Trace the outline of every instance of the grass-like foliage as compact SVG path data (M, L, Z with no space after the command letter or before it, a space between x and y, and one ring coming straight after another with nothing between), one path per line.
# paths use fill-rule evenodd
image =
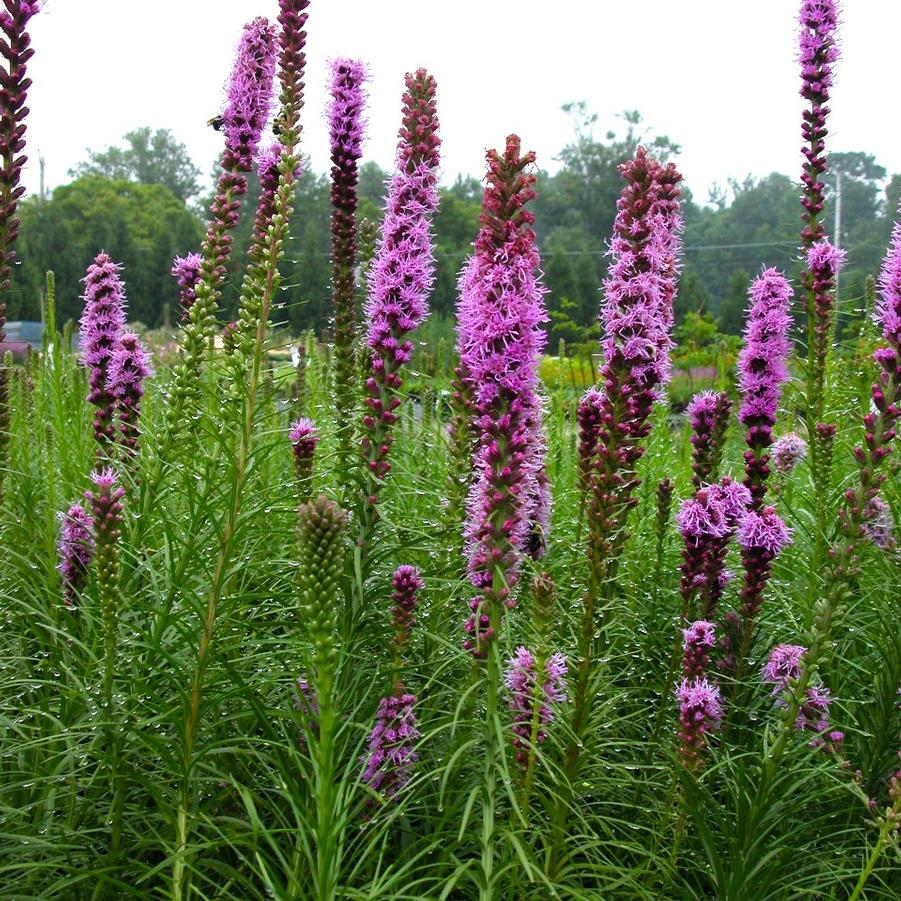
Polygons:
M434 276L430 231L440 144L434 79L423 69L406 76L396 173L387 185L382 237L355 268L354 180L336 149L335 269L339 348L304 337L296 368L273 363L270 312L282 301L279 275L299 163L307 0L280 0L277 24L257 18L244 29L221 123L225 146L207 238L197 254L175 264L183 312L178 357L151 356L126 329L127 273L101 253L87 274L79 352L52 327L42 350L0 369L0 898L345 899L890 898L901 896L899 845L901 716L901 563L892 513L901 510L895 434L901 390L901 226L896 230L863 333L839 347L833 339L831 306L842 255L823 239L822 142L834 51L835 10L830 0L804 0L801 16L805 112L804 247L810 266L799 286L768 268L753 285L738 368L677 416L668 403L673 295L679 263L679 172L641 151L626 165L601 315L604 336L598 384L582 397L565 378L539 379L545 310L532 212L532 159L514 136L488 158L488 185L473 257L462 272L457 360L415 341ZM251 165L259 165L261 192L241 288L239 318L226 325L216 319L238 206ZM12 80L0 133L18 154L29 19L39 3L8 0L1 16ZM277 143L257 151L274 101ZM355 84L352 138L357 147L364 97ZM15 236L14 203L0 232L5 253ZM362 305L366 327L348 326Z

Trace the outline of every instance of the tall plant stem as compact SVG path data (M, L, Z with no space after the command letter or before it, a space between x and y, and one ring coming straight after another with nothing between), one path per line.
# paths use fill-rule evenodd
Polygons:
M498 698L501 673L498 643L497 638L488 643L485 671L486 691L486 720L481 847L481 880L479 890L480 901L491 901L494 897L493 887L494 871L495 800L498 760L502 747L501 727L498 712ZM490 624L497 636L500 626L500 610L497 603L492 603L489 609ZM503 573L496 570L493 579L493 592L496 598L505 584Z

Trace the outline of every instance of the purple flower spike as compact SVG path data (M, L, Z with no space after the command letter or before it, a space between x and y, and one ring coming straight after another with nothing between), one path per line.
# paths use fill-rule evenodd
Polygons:
M540 421L537 395L538 365L546 338L540 326L546 319L543 298L545 290L539 281L539 257L533 229L534 214L524 206L534 197L534 176L526 170L534 161L534 153L522 154L518 136L510 135L503 156L492 150L488 154L488 177L475 252L460 277L457 339L461 362L473 386L476 411L474 424L480 443L474 460L476 473L470 497L465 533L469 547L469 575L479 594L469 603L472 614L466 625L465 648L484 656L506 609L516 604L510 589L516 585L521 554L529 548L531 522L536 514L541 451L536 440Z
M90 370L88 402L97 408L93 422L94 436L100 447L101 452L115 441L114 412L115 398L110 392L108 384L108 371L111 361L118 350L125 323L125 290L120 278L121 265L113 262L107 254L101 252L89 267L85 278L84 309L80 322L81 360Z
M401 565L395 571L392 581L393 588L392 599L394 603L392 610L394 625L396 662L399 669L405 650L409 643L412 627L415 621L414 615L418 605L418 592L423 588L424 583L417 568L410 565Z
M14 247L20 222L16 214L19 199L25 188L19 185L21 171L28 158L21 152L25 149L26 118L29 112L26 101L31 81L26 75L26 65L34 54L26 28L30 20L40 9L40 3L35 0L5 0L6 9L0 11L0 29L3 33L0 42L0 53L4 60L4 75L0 97L0 155L5 163L0 169L0 293L8 289L11 270L16 258ZM0 341L5 340L6 303L0 303Z
M423 69L407 75L397 153L397 168L389 183L379 246L368 277L368 294L365 310L367 325L367 343L372 352L371 372L365 383L366 394L361 449L365 461L368 483L363 528L367 534L379 516L376 507L381 486L390 469L389 455L402 380L400 373L412 354L413 346L408 336L428 315L428 297L433 286L435 265L431 223L438 204L437 181L440 142L435 97L435 79Z
M226 104L222 114L222 127L226 140L226 155L230 158L224 168L233 168L243 172L251 171L261 135L268 120L271 108L277 49L277 30L265 17L257 17L244 26L228 88Z
M746 549L759 549L772 559L779 555L782 549L791 542L791 530L787 528L784 522L772 507L766 507L759 513L752 511L747 514L739 529L739 544Z
M179 303L182 310L181 322L187 322L190 310L196 299L195 289L201 277L202 256L198 253L193 252L184 257L175 257L171 271L172 276L176 278L180 291Z
M722 392L704 391L693 396L686 410L690 420L691 430L693 484L696 490L703 484L716 479L722 457L732 404L727 395Z
M547 659L541 685L537 684L536 660L531 652L524 647L518 647L515 656L508 661L508 669L503 680L509 692L508 703L514 718L513 730L514 736L513 744L517 761L523 766L528 765L536 703L538 704L538 728L535 737L535 744L541 744L546 738L546 728L553 719L553 705L566 700L566 684L567 665L564 655L557 653Z
M775 470L784 475L790 474L798 463L807 456L807 443L796 433L792 432L782 436L775 441L771 450L771 456Z
M802 199L804 227L801 235L804 246L808 247L823 237L823 225L819 218L824 206L824 184L821 179L827 168L825 146L827 107L832 80L832 67L838 56L836 41L837 15L835 0L803 0L800 11L799 58L802 82L801 95L811 105L803 112L802 137L805 143L801 150L806 160L802 176L805 191Z
M320 437L314 423L309 418L301 418L291 424L289 436L293 451L295 471L302 502L306 502L309 498L311 484L313 460Z
M584 393L579 402L577 413L577 417L579 432L579 442L578 446L580 483L583 491L587 491L594 462L597 443L598 433L602 420L604 405L604 395L602 391L593 385Z
M86 581L88 568L94 555L94 541L92 533L92 517L80 504L73 504L65 514L60 514L61 528L58 544L59 556L59 569L62 579L65 606L72 611L76 608L79 595Z
M751 492L755 509L762 505L766 490L766 479L770 472L766 450L771 444L782 387L789 377L787 364L791 349L788 335L791 324L789 309L792 291L783 274L774 269L765 269L752 285L750 292L751 303L744 335L744 345L738 357L739 388L743 397L738 418L747 429L746 442L749 448L745 453L745 484Z
M717 728L722 718L722 708L718 686L709 682L706 678L683 679L675 694L680 704L680 727L679 732L680 758L686 769L695 772L702 766L705 743L704 737L706 733Z
M901 205L899 205L898 217L894 225L887 254L882 265L879 278L880 295L874 313L874 320L885 338L896 352L901 352Z
M682 630L683 638L683 671L687 679L699 678L705 675L708 668L710 651L716 643L715 627L713 623L703 620L694 621L688 628Z
M110 361L107 376L107 390L115 399L122 445L125 449L126 456L132 456L138 452L139 448L140 431L138 426L141 400L144 394L144 381L154 375L149 353L145 351L137 336L129 332L124 332L121 337L118 348Z
M413 765L418 757L414 745L421 735L417 728L414 707L417 699L414 695L405 693L382 698L379 704L374 727L370 737L362 780L386 800L392 799L409 781Z

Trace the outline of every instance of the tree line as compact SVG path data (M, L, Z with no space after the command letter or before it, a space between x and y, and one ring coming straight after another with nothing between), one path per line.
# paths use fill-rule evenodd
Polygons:
M70 172L71 182L57 187L49 197L31 196L22 204L20 249L8 305L10 319L39 319L45 270L55 270L59 322L80 316L80 281L87 266L101 248L124 263L131 318L153 329L177 318L177 287L169 272L173 257L200 248L209 198L200 194L200 174L183 145L168 131L143 128L126 134L123 145L89 152L85 161ZM634 110L623 114L618 128L596 136L597 118L582 102L565 105L573 123L573 140L559 152L556 172L539 171L535 208L550 318L549 339L578 343L594 339L600 287L607 265L606 251L621 185L617 167L643 143L661 158L677 160L681 148L667 136L654 136ZM789 175L774 173L718 186L702 204L684 190L685 248L676 313L678 322L704 323L730 335L740 333L748 283L764 262L794 273L798 270L799 186ZM866 276L877 272L901 192L901 173L891 175L867 152L831 153L827 185L831 201L840 179L842 219L840 242L849 254L840 284L839 317L844 326L860 316ZM284 291L273 317L296 333L327 327L330 310L329 185L327 174L314 172L306 160L298 185L289 246L282 267ZM439 316L451 316L456 302L456 279L477 231L482 189L479 179L462 177L443 189L435 224L437 273L431 308ZM360 168L360 216L376 234L387 172L371 161ZM236 303L239 266L247 247L258 186L252 177L235 240L234 270L224 299L226 316Z

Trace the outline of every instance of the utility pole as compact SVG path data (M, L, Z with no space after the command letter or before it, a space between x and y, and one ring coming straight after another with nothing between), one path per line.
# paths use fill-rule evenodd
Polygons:
M38 158L39 160L39 170L40 174L39 187L39 199L42 204L46 200L45 186L45 159L39 150Z

